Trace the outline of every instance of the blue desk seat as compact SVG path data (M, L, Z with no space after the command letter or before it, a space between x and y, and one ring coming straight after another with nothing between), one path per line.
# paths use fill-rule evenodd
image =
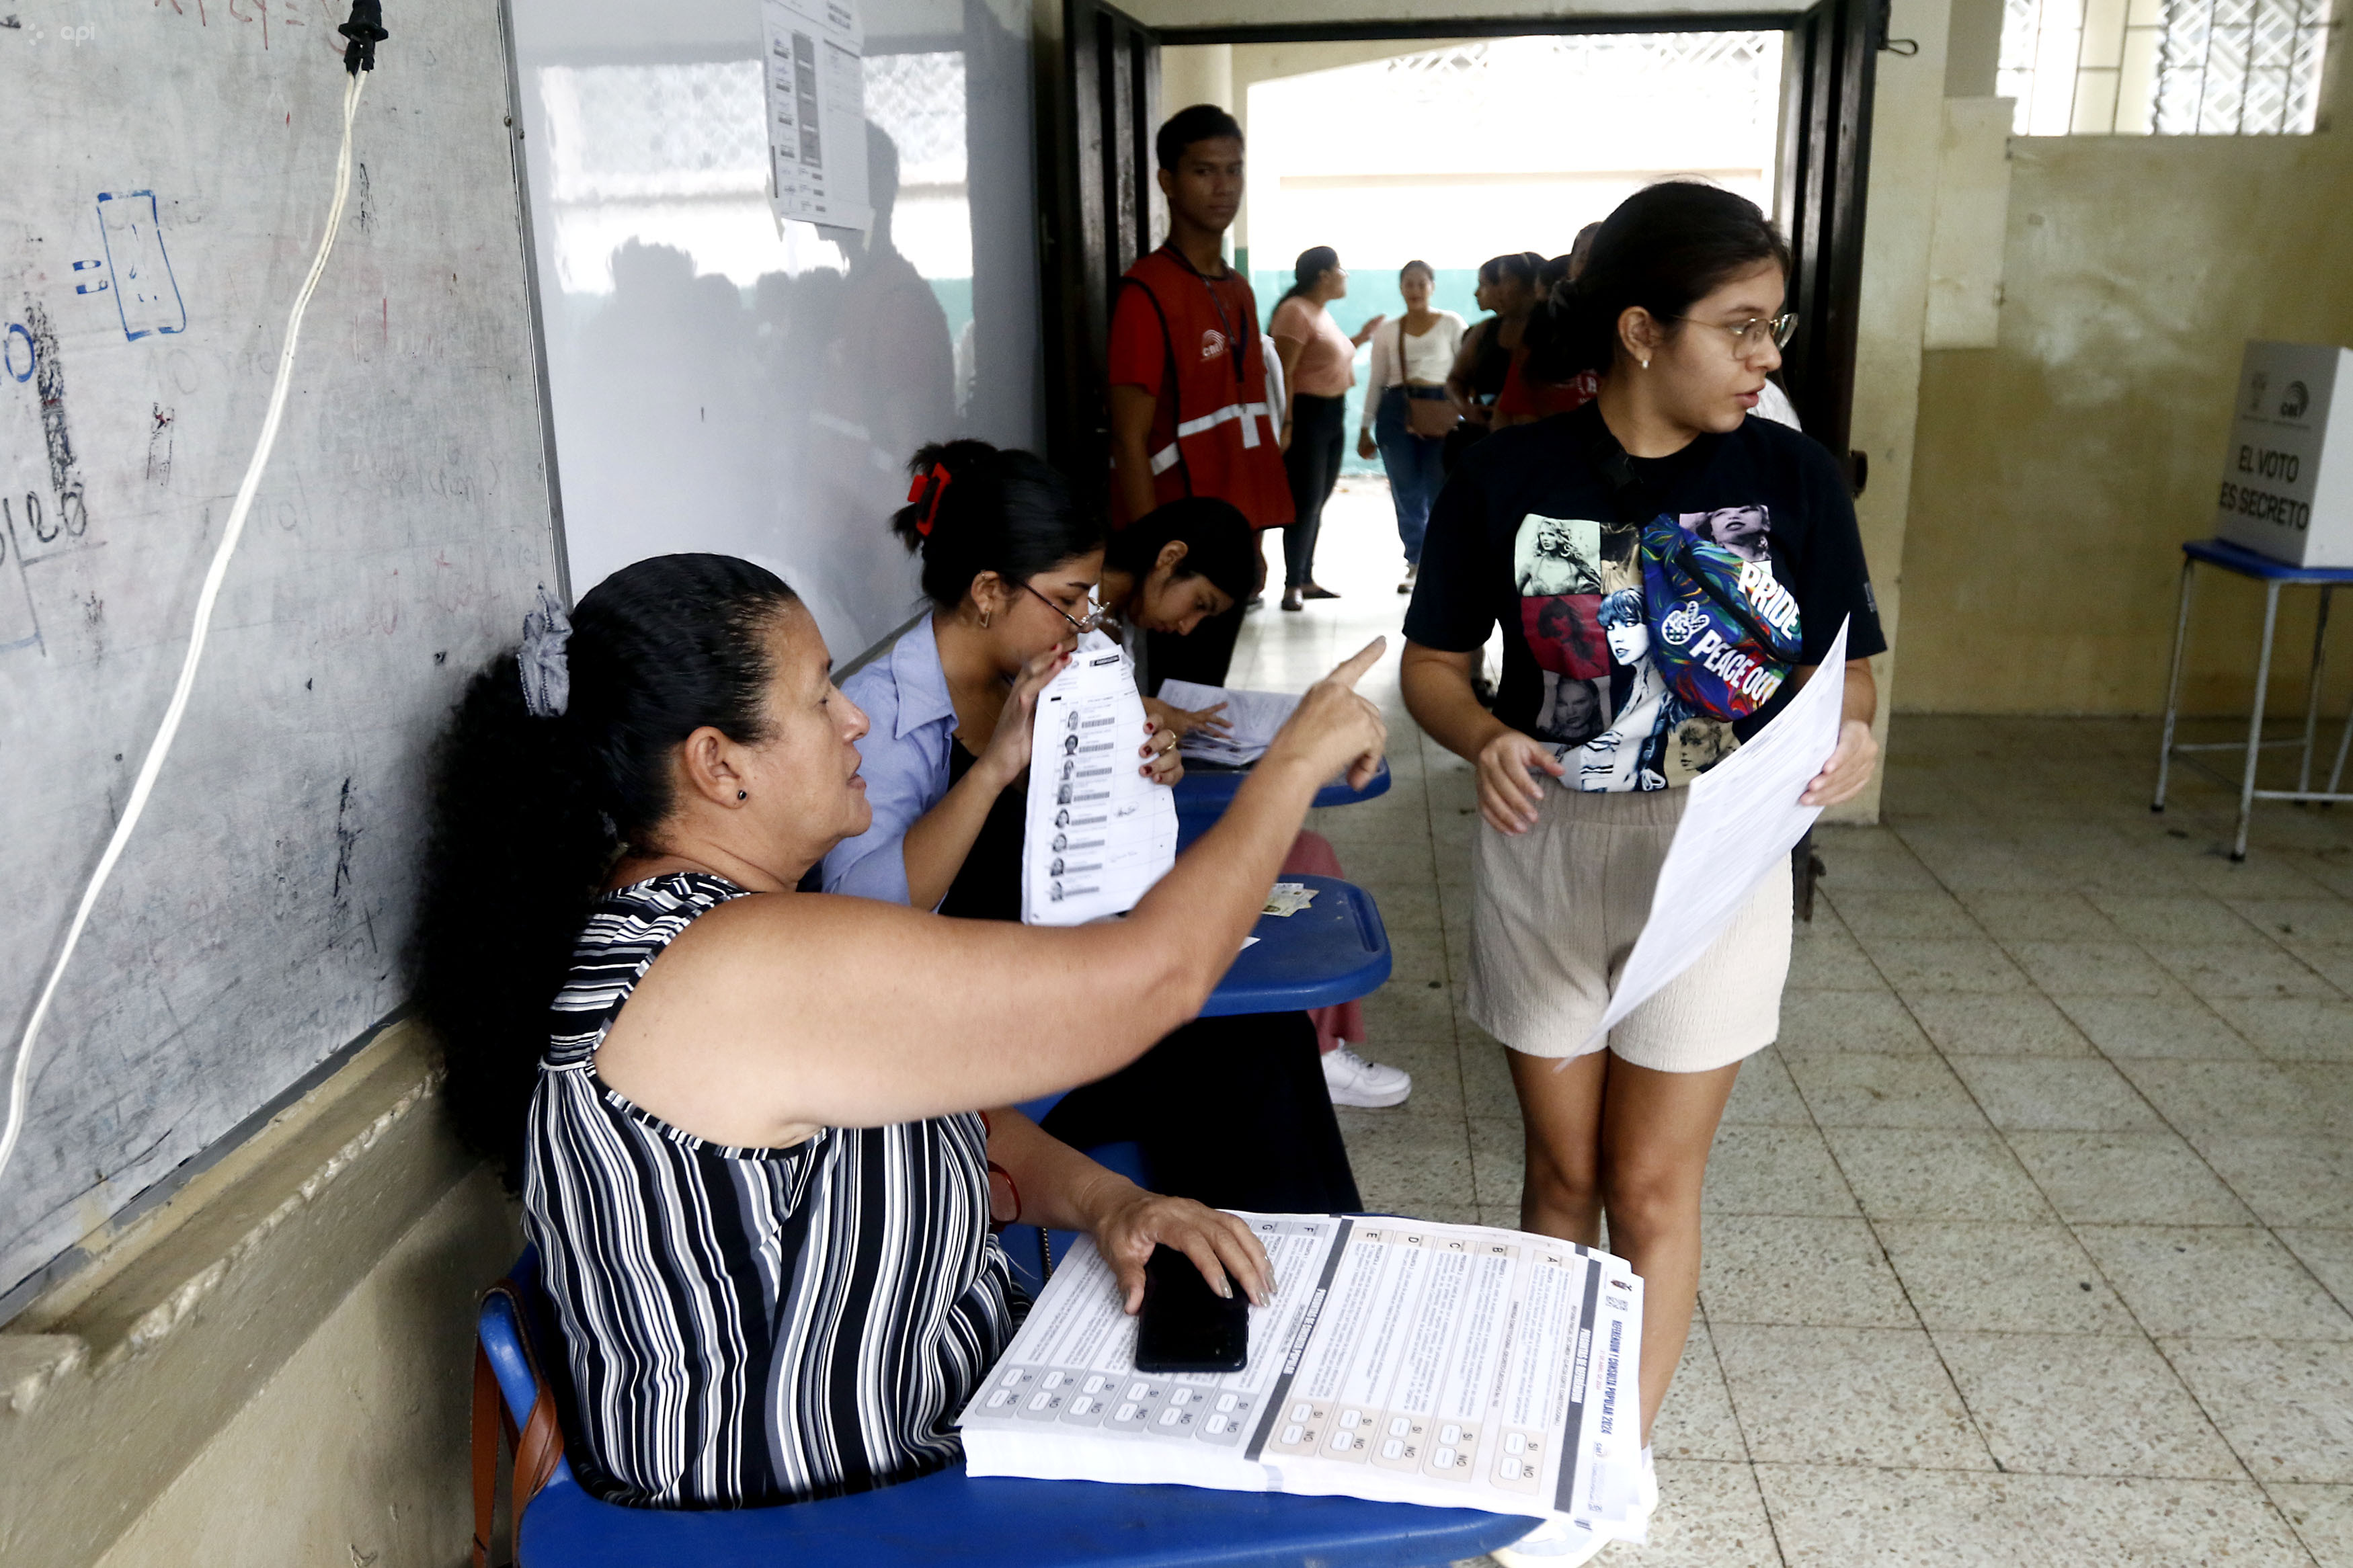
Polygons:
M2253 807L2257 799L2315 803L2353 802L2353 795L2340 791L2349 750L2353 750L2353 713L2349 713L2325 789L2314 790L2312 776L2324 676L2329 613L2335 588L2353 584L2353 569L2304 566L2274 560L2220 539L2184 542L2177 625L2163 723L2159 768L2152 811L2164 811L2172 763L2176 757L2238 788L2240 804L2231 859L2245 859ZM2265 603L2248 731L2244 742L2179 743L2175 739L2197 569L2204 564L2263 584ZM2264 740L2263 724L2280 593L2286 586L2314 586L2320 589L2301 738ZM2287 747L2301 748L2296 789L2257 789L2255 781L2262 751ZM2236 780L2207 766L2191 753L2218 751L2243 753Z
M700 1513L622 1508L590 1497L559 1456L543 1489L520 1500L519 1563L529 1568L932 1568L943 1563L1019 1564L1026 1568L1116 1563L1129 1568L1296 1568L1343 1562L1356 1568L1424 1568L1481 1554L1525 1534L1536 1521L1514 1516L1353 1500L1229 1492L1191 1488L971 1478L959 1466L894 1488L787 1507ZM535 1257L528 1250L507 1280L516 1296L495 1292L485 1300L477 1329L505 1407L522 1426L540 1397L530 1328L514 1310L520 1300L528 1318L543 1319Z
M1363 889L1339 879L1303 874L1283 879L1316 890L1312 906L1289 917L1261 916L1250 934L1260 940L1240 953L1202 1009L1203 1017L1310 1010L1362 997L1381 986L1392 972L1392 956L1377 906Z
M1261 916L1250 933L1261 940L1240 952L1201 1011L1204 1017L1304 1011L1352 1000L1377 989L1391 974L1392 956L1377 905L1366 890L1344 880L1309 875L1288 879L1317 889L1311 907L1289 917ZM1041 1239L1035 1226L1009 1226L1001 1237L1018 1279L1033 1294L1041 1288L1045 1275L1074 1239L1070 1233L1050 1232ZM1124 1142L1087 1152L1092 1158L1147 1187L1153 1184L1138 1145ZM1027 1103L1019 1109L1039 1122L1062 1097L1059 1092Z

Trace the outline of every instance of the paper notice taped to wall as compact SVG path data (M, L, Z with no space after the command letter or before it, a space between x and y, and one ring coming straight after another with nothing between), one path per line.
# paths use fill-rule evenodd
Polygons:
M773 202L777 216L865 233L872 225L863 104L862 26L855 0L763 0L767 54L766 85Z

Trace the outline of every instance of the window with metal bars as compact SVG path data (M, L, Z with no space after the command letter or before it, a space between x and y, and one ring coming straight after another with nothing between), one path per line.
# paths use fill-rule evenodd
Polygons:
M2106 134L2304 134L2314 131L2330 0L2006 0L1997 93L2017 99L2015 133L2021 135Z

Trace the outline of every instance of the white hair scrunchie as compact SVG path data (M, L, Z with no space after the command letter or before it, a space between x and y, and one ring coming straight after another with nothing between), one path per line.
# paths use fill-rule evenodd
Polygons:
M534 718L548 719L563 716L569 704L569 668L566 646L573 628L560 603L542 585L539 607L525 616L522 643L517 655L522 687L528 712Z

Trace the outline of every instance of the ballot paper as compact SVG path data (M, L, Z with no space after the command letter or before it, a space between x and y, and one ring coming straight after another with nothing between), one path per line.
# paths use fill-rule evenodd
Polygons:
M1039 695L1034 721L1022 866L1023 921L1029 924L1075 925L1130 910L1173 865L1177 831L1172 790L1143 776L1141 751L1147 734L1145 710L1125 654L1105 638L1098 646L1081 649Z
M1205 728L1189 732L1179 742L1179 752L1187 760L1236 768L1251 764L1261 756L1302 699L1294 694L1231 689L1170 679L1162 684L1158 700L1173 707L1196 712L1221 703L1226 706L1220 715L1231 727L1222 734Z
M766 47L766 93L774 209L778 216L863 232L871 226L868 176L868 140L863 110L862 27L855 0L763 0Z
M1616 1024L1698 960L1737 914L1778 860L1785 859L1821 810L1798 804L1807 784L1819 773L1837 744L1842 710L1848 626L1843 625L1814 675L1774 720L1695 780L1656 885L1648 919L1616 980L1608 1008L1586 1044L1590 1050Z
M1271 1257L1277 1289L1270 1305L1250 1309L1248 1366L1232 1374L1145 1374L1134 1369L1134 1329L1108 1266L1082 1238L1054 1272L1018 1335L960 1417L969 1474L1191 1485L1223 1489L1348 1496L1563 1519L1604 1539L1640 1539L1647 1520L1640 1503L1639 1373L1642 1281L1619 1258L1546 1237L1499 1229L1388 1217L1244 1215Z

